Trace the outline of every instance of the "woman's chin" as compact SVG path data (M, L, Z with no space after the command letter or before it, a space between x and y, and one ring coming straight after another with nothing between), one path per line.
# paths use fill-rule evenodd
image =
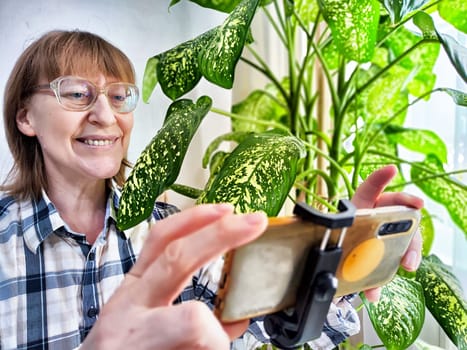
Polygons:
M111 178L115 176L118 172L120 168L120 164L119 163L117 167L115 164L109 164L102 163L98 164L95 164L95 166L88 166L87 172L90 177L97 179L102 179L102 180Z

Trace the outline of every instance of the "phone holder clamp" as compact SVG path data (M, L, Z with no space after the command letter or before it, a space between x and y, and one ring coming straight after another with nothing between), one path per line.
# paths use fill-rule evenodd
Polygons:
M335 275L342 253L341 247L347 228L352 225L355 217L356 207L348 200L344 199L339 201L339 213L323 213L303 203L297 203L294 208L294 214L298 216L303 220L326 226L326 232L319 247L314 247L309 251L305 265L300 285L298 289L295 307L265 316L264 323L265 328L270 337L272 344L282 349L295 349L305 343L319 337L322 331L330 305L337 289L337 279ZM329 240L332 229L342 229L337 245L329 246Z

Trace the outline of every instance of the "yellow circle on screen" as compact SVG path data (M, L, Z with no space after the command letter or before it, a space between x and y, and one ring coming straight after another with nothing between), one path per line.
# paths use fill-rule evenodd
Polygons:
M385 246L382 240L376 238L372 238L361 243L353 249L346 257L343 263L341 271L342 272L342 276L346 281L353 282L360 280L370 274L380 263L384 255Z

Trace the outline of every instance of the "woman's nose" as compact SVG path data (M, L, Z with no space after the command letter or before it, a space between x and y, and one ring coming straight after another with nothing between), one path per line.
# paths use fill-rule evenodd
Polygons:
M105 125L110 125L116 122L116 118L115 113L112 109L106 95L101 93L97 98L95 104L90 110L90 115L89 117L91 121Z

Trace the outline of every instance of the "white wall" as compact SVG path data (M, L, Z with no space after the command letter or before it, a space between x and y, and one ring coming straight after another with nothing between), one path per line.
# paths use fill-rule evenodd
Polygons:
M169 0L83 0L79 1L65 0L0 0L0 7L0 90L2 106L5 83L16 60L26 46L45 32L54 29L78 29L90 31L102 36L123 50L134 63L139 86L141 86L146 60L150 57L172 47L178 43L189 39L221 23L225 15L212 11L208 11L188 1L183 1L168 10ZM129 158L133 162L160 127L170 100L162 94L161 89L157 87L148 106L141 101L135 112L135 125L129 151ZM190 148L179 182L186 184L201 186L205 181L207 175L201 168L200 154L215 135L228 130L229 122L227 118L216 115L209 115L203 123ZM231 102L231 95L230 91L215 87L204 81L199 88L188 96L192 98L205 94L213 96L217 108L229 109ZM0 178L3 179L11 165L11 157L5 140L2 122L0 141ZM171 194L168 199L183 207L190 204L180 197ZM209 119L217 118L216 123L209 123Z

